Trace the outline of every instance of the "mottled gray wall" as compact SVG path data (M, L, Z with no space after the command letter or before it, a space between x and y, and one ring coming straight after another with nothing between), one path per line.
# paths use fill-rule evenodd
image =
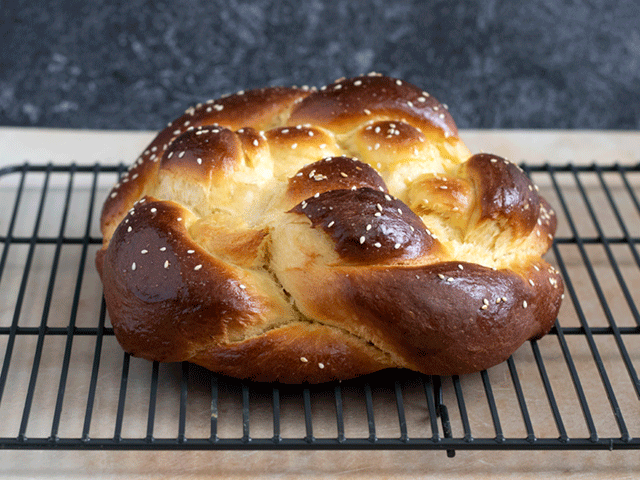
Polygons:
M196 102L231 91L272 84L322 85L342 76L350 76L373 70L408 80L427 90L449 106L460 127L640 129L640 0L559 1L555 0L462 2L444 1L341 0L333 2L284 0L254 1L91 1L53 0L48 2L0 0L0 125L130 129L157 129Z

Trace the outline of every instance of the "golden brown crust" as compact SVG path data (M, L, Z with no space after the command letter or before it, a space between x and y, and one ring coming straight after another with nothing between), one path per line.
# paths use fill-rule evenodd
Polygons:
M153 361L190 361L224 374L261 381L318 382L345 379L390 367L408 368L429 374L460 374L484 369L503 361L526 340L547 334L555 320L563 290L560 275L540 258L550 246L556 226L555 214L525 174L515 165L493 154L472 155L457 137L457 129L445 106L422 90L401 80L372 75L340 80L319 90L276 87L243 92L192 107L163 130L116 184L104 204L101 220L104 242L95 259L116 338L127 352Z

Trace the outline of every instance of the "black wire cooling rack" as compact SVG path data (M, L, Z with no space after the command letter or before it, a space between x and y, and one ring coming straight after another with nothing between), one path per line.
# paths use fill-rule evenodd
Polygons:
M559 231L547 258L564 276L566 296L555 328L543 339L528 342L503 364L473 375L445 377L426 376L399 370L382 372L351 381L317 386L295 386L249 383L216 375L191 364L154 364L128 356L118 347L109 324L93 260L101 241L98 225L99 209L110 187L124 170L124 166L23 165L0 169L0 355L0 449L208 449L212 450L389 449L441 449L452 455L460 449L640 449L640 385L636 369L640 356L640 252L640 166L522 165L558 213Z

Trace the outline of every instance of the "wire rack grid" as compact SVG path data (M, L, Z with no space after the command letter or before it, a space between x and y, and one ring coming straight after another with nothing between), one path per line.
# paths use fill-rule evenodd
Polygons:
M558 213L559 231L547 258L564 275L566 296L554 329L545 338L528 342L504 363L478 374L447 377L427 376L400 370L389 370L350 381L316 386L251 383L220 376L190 364L157 364L134 358L120 350L110 326L93 260L101 242L98 221L101 205L109 189L124 170L124 166L27 164L0 169L0 371L0 449L209 449L213 450L394 449L440 449L452 456L456 450L546 449L640 449L640 383L636 369L640 358L640 166L521 165Z

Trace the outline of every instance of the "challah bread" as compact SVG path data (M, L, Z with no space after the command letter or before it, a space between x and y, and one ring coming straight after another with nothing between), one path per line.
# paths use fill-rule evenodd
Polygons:
M427 93L403 81L375 75L340 80L319 90L304 88L271 88L242 92L193 107L167 126L116 184L104 204L101 220L104 243L96 258L107 307L117 340L130 354L156 361L190 361L222 374L263 381L316 383L353 377L386 368L400 367L437 375L472 373L504 361L526 340L543 336L553 326L564 290L559 274L541 258L551 245L556 226L555 214L519 167L493 154L472 155L460 139L448 109Z

